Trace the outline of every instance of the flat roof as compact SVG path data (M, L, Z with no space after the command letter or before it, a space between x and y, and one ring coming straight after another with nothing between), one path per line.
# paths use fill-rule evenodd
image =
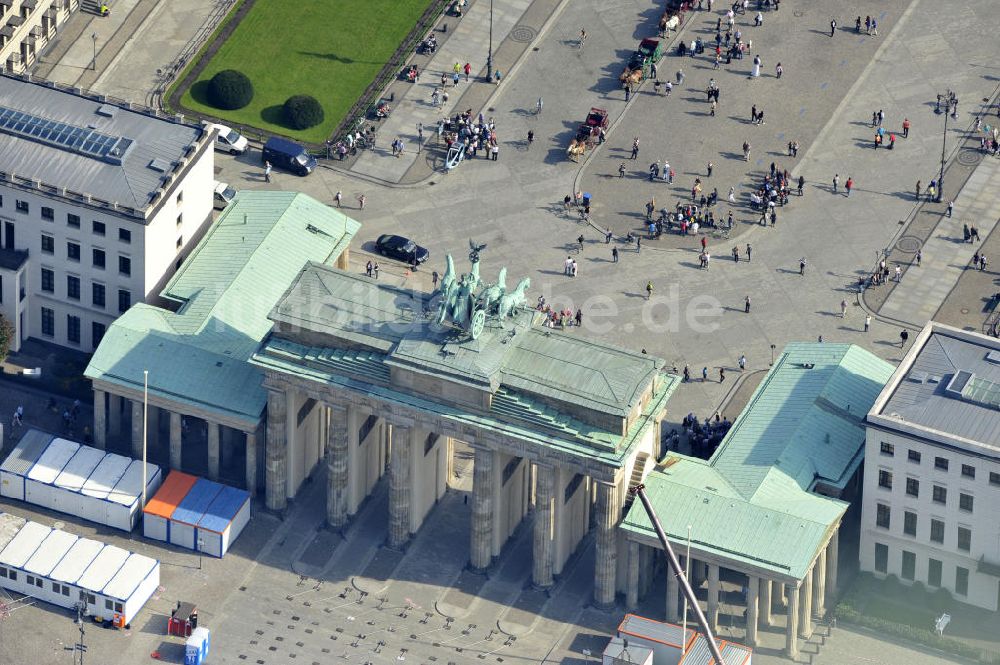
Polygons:
M870 424L953 445L994 456L1000 456L1000 339L930 321L918 335L868 415Z
M19 531L0 553L0 563L10 566L21 568L34 554L52 531L51 528L38 523L29 521L22 525Z
M257 423L266 404L266 390L262 387L263 370L247 362L272 327L268 314L307 261L331 261L346 249L360 225L337 210L301 193L273 191L242 191L215 222L160 295L178 306L177 312L145 304L136 304L110 326L84 373L86 377L136 391L143 390L143 371L148 369L150 398L188 406L188 410L207 411L243 421L247 426Z
M58 530L52 530L47 537L41 544L35 554L24 565L25 570L39 575L48 576L55 567L76 542L78 537L70 533Z
M144 513L169 519L194 485L198 481L197 477L178 471L172 470L153 497L147 503L144 509Z
M107 596L124 601L128 600L132 594L158 563L157 561L149 557L131 552L128 558L113 577L104 587L102 593Z
M75 584L98 555L105 547L104 543L80 537L72 546L48 577L52 579L71 584Z
M129 552L116 546L106 545L92 561L78 580L76 585L97 593L101 592L108 583L118 572L129 557Z
M10 75L0 76L0 147L0 171L23 178L39 180L59 192L63 190L144 212L175 171L182 168L181 161L208 131L200 125L187 123L114 104L36 79L30 81ZM109 138L122 152L120 159L102 150Z

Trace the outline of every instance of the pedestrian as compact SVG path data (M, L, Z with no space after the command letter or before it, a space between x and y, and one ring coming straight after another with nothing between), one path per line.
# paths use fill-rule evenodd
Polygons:
M334 197L336 204L336 205L339 209L342 205L342 191L338 190L335 195Z
M630 159L636 160L639 152L639 138L635 136L633 143L631 151L631 155Z
M967 243L971 242L971 234L967 223L963 223L963 243Z
M780 79L783 73L783 68L780 62L776 64L776 79Z
M838 193L839 179L839 174L835 174L835 175L832 182L833 186L833 192L834 194Z
M439 274L436 270L432 272L432 286L436 291L438 283L439 279Z
M265 161L264 177L266 183L271 183L271 178L272 166L269 161Z
M921 182L919 179L916 184L915 191L915 198L918 202L920 200L921 188Z
M897 283L900 282L901 278L902 270L901 266L897 264L894 269L894 278Z
M830 35L831 39L834 36L837 25L837 22L834 18L830 23Z
M908 339L908 331L904 330L902 330L899 335L901 340L901 344L900 348L904 347Z
M578 308L576 313L575 316L575 325L578 327L582 325L582 320L583 316L582 309Z
M373 266L373 273L374 277L376 280L378 279L380 267L377 261L376 261Z
M23 412L23 406L19 405L14 411L12 419L12 427L17 426L23 426L23 420L22 422Z
M910 121L905 117L902 125L903 131L903 139L908 138L908 135L910 127Z
M872 318L870 314L866 314L865 320L864 323L864 331L865 333L869 332Z
M728 199L731 204L735 204L736 201L735 196L735 187L731 186L729 191L728 198Z
M678 85L682 85L684 78L684 73L682 69L679 69L676 73L676 81Z
M799 196L803 196L803 193L805 182L804 176L800 175L798 180L797 191Z
M704 366L702 372L702 381L705 382L708 380L708 370L707 366Z
M625 173L626 171L626 167L624 162L622 162L619 166L618 168L619 178L624 178Z
M536 103L536 115L540 115L543 109L543 98L539 97Z
M685 364L685 366L683 370L683 381L686 382L690 382L691 377L690 376L690 370L689 365Z
M499 147L498 143L494 142L490 148L491 152L492 161L498 161Z
M845 298L841 303L841 318L846 318L847 308L847 303Z
M741 354L741 355L738 360L738 364L741 372L745 370L746 366L746 358L744 354Z
M916 263L918 267L921 265L922 256L922 252L919 248L916 253Z
M609 245L613 236L613 235L611 230L609 226L606 230L605 237L605 243Z
M653 286L651 282L652 281L648 281L646 287L647 299L648 301L651 297L653 290Z
M755 18L755 26L758 27L762 26L763 21L763 17L762 12L758 11Z
M800 275L804 275L804 271L806 266L806 260L804 257L800 259L799 268L800 266Z
M711 177L712 175L714 166L712 162L710 162L712 161L708 162L706 170L707 170L707 177Z
M747 262L751 262L752 246L748 243L747 243L745 251L747 259Z
M459 72L455 72L452 77L453 85L453 87L457 87L458 84L460 80L460 74Z
M630 99L631 93L631 85L627 83L626 83L624 87L624 94L625 100L627 103Z
M370 260L369 259L366 265L366 276L371 277L373 276L373 271L374 265L372 261Z
M751 300L749 295L748 294L745 298L745 313L750 313L751 307Z
M641 248L641 236L636 235L636 252L640 254Z
M734 264L739 262L739 251L737 246L732 247L732 255L734 260Z
M612 259L613 263L617 263L619 260L619 252L617 247L612 248Z
M954 201L949 201L947 205L947 215L950 219L953 215Z
M470 75L471 71L471 64L468 62L463 66L465 77L466 82L470 81L469 80Z
M359 208L363 210L365 208L366 200L366 195L362 194L358 196Z
M725 375L724 368L720 366L719 369L719 380L720 384L724 382L725 378Z
M846 196L849 197L854 183L850 175L845 184Z

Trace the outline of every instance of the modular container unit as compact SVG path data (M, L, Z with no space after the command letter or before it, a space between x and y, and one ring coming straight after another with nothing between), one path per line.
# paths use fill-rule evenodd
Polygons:
M142 492L142 462L41 433L30 429L0 467L0 495L14 498L126 531L134 529L139 517ZM160 486L162 477L158 466L146 464L147 496L151 497Z
M0 496L25 501L25 478L38 459L47 448L54 437L36 429L29 429L25 434L0 467Z
M85 605L85 614L123 626L130 623L159 585L159 561L87 539L0 512L0 587L67 608L73 608L81 600Z
M226 486L224 486L208 508L198 524L196 540L200 551L219 558L223 557L228 550L231 542L238 536L249 521L251 509L251 499L248 491Z
M178 546L196 550L199 544L198 532L198 524L211 504L222 490L222 485L200 478L190 489L173 513L169 530L169 542Z
M178 506L198 479L194 476L178 471L171 471L157 493L147 503L143 512L143 535L149 538L169 543L170 529L170 519Z

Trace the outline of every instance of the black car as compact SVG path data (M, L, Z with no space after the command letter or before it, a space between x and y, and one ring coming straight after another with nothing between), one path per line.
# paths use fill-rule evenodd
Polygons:
M396 235L384 234L377 239L376 244L377 251L382 255L410 264L414 263L414 259L417 264L423 263L429 259L429 251L425 248L418 245L408 238Z

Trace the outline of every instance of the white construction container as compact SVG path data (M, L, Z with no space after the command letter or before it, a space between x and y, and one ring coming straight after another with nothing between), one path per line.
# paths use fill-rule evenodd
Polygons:
M5 513L0 513L0 587L71 609L80 601L85 602L85 613L122 626L128 625L159 586L159 562L148 557L86 539Z
M21 500L118 529L132 531L138 522L141 504L143 467L142 462L63 439L53 437L30 429L0 467L0 495ZM161 485L162 476L158 466L146 464L147 497L151 497Z

